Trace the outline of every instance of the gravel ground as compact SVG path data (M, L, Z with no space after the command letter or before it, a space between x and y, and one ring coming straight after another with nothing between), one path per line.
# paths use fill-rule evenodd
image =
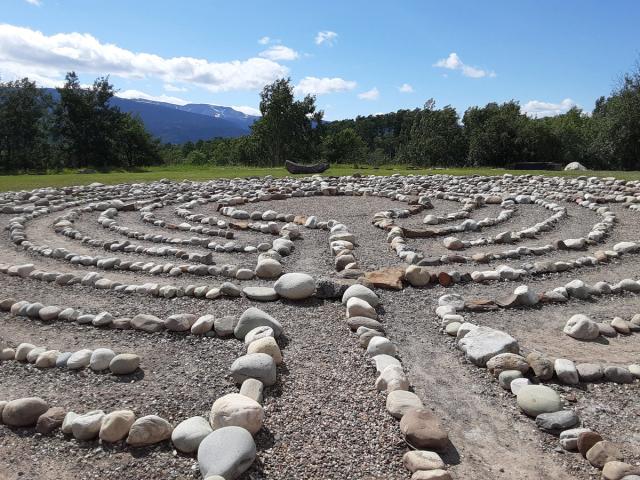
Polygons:
M2 296L130 316L143 312L165 317L173 313L238 315L250 305L259 306L282 322L286 336L279 340L286 361L278 370L278 383L265 392L266 424L256 437L259 458L242 479L398 479L410 477L400 462L406 448L395 420L386 413L384 395L374 391L375 372L345 324L343 307L336 302L312 300L300 303L277 302L257 305L245 299L207 301L184 298L168 300L89 289L81 286L65 287L0 275ZM558 451L555 437L540 432L532 421L518 411L514 399L483 371L467 364L451 339L440 332L433 308L445 290L440 287L381 293L383 319L418 395L440 417L450 433L453 446L444 456L455 478L502 479L592 479L596 472L583 459ZM131 408L137 415L158 414L175 424L192 415L207 415L215 398L238 389L227 376L229 366L245 349L236 339L202 338L189 335L106 330L58 322L48 324L0 314L0 339L12 343L29 342L63 350L102 347L141 355L143 373L122 378L89 372L43 371L15 362L0 362L0 397L42 396L53 405L80 412L95 409ZM80 478L157 479L199 479L195 458L176 453L168 442L149 448L138 449L65 439L61 432L51 436L34 435L33 429L11 429L0 425L0 479L34 478L63 480ZM640 363L640 334L600 342L576 342L560 332L568 316L585 312L597 320L610 320L615 314L627 318L640 311L640 297L627 294L600 298L597 303L573 301L536 310L513 310L465 315L468 320L502 329L517 337L524 352L536 349L575 360L619 364ZM272 209L282 213L317 215L321 220L336 219L348 225L357 240L356 257L365 270L401 264L386 242L385 232L370 225L373 213L405 204L378 197L309 197L249 204L247 211ZM589 426L620 445L631 461L640 461L639 382L632 385L594 384L577 387L553 385ZM591 282L635 277L640 269L640 256L630 255L609 265L528 278L524 281L538 292L559 286L576 277ZM325 231L305 229L292 255L283 259L285 271L303 271L319 277L334 274ZM528 240L517 245L543 245L556 238L584 236L600 218L592 211L568 203L569 217L538 240ZM104 252L51 232L53 214L28 222L26 231L31 240L96 255ZM92 270L51 259L30 256L10 243L5 231L0 239L0 258L3 263L33 262L39 267L60 271ZM468 239L529 227L551 213L533 205L521 205L511 221L477 232L465 233L459 238ZM618 241L637 238L637 213L613 206L620 220L607 242L588 251L609 248ZM455 286L447 290L472 298L492 298L512 291L519 283L503 282ZM125 238L98 225L96 212L83 214L75 228L95 238ZM396 222L417 227L426 213L445 214L460 209L458 202L434 200L435 209ZM168 231L139 221L138 212L121 212L117 222L143 231L164 233ZM410 244L432 256L446 253L440 238L412 240ZM155 280L177 285L222 283L223 278L185 276ZM215 254L218 263L254 265L257 255ZM134 272L107 272L108 278L145 283L150 277ZM236 241L256 244L273 238L252 232L237 232ZM499 214L499 206L490 205L474 211L470 218L480 219ZM551 260L580 257L587 252L555 252L540 258ZM173 259L118 252L117 256L165 263ZM157 216L180 224L172 205L155 211ZM195 213L213 214L211 204L193 208ZM465 254L502 248L497 246L465 250ZM454 266L462 272L479 268L470 264ZM530 259L499 262L517 267ZM271 283L253 279L241 285ZM190 237L190 232L175 232L176 236ZM188 247L188 251L208 251L198 247ZM10 216L0 215L2 225Z

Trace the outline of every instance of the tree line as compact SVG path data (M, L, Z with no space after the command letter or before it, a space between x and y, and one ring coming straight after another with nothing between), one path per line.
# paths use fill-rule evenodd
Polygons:
M324 112L317 109L313 95L296 100L291 79L280 79L264 87L260 95L260 118L252 125L250 134L239 138L204 140L177 145L162 145L147 132L140 120L108 104L116 91L106 78L98 78L90 88L82 88L75 73L68 73L64 86L56 89L58 98L54 100L28 79L0 84L0 171L45 171L64 168L129 168L159 163L187 163L201 165L281 166L287 160L305 163L325 161L361 165L404 164L422 167L488 166L493 167L556 164L564 165L576 161L591 169L640 170L640 66L625 75L609 95L598 98L593 111L588 113L576 107L560 115L543 118L532 118L524 114L516 101L467 108L462 116L451 106L437 107L432 99L419 108L331 122L324 121Z
M116 94L107 77L99 78L88 88L81 85L77 75L71 72L66 75L65 84L55 90L55 98L27 78L19 80L0 83L0 170L4 173L33 172L49 172L67 168L105 170L116 168L130 169L162 162L160 143L149 134L139 119L109 104L110 99Z
M500 167L556 164L563 166L571 162L579 162L590 169L623 170L640 170L640 67L633 72L626 74L609 96L600 96L590 114L575 106L565 113L551 117L533 118L523 113L518 102L490 103L482 107L469 107L461 117L454 107L446 106L439 109L431 98L420 108L329 122L322 121L323 112L316 110L313 96L295 102L293 95L293 86L289 80L280 80L264 89L260 106L262 118L254 124L251 135L233 139L218 139L165 147L162 154L167 162L187 161L195 164L272 166L281 165L288 159L301 162L323 161L361 165L404 164L420 167L446 167L479 166Z

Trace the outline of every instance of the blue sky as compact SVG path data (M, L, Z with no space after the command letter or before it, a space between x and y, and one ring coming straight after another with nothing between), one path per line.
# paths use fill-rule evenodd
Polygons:
M461 113L469 106L516 99L532 116L559 113L576 104L590 111L597 96L606 95L625 71L631 70L640 53L640 2L628 0L597 1L593 0L447 1L268 1L159 0L0 0L0 74L3 80L26 75L50 86L59 82L68 69L75 69L87 84L98 75L109 74L122 96L139 96L243 107L249 112L258 107L260 88L278 76L290 75L298 94L314 93L328 120L417 107L433 96L438 106L453 105Z

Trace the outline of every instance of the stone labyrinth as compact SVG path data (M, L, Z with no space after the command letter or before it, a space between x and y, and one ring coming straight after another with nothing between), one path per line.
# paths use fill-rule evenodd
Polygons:
M5 479L409 479L640 479L640 410L638 382L640 375L640 183L593 177L566 178L523 176L395 176L270 178L51 188L0 194L0 218L4 228L0 243L0 478Z

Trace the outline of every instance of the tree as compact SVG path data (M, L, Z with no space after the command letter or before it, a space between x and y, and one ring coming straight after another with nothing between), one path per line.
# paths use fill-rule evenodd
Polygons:
M419 166L452 166L464 164L467 151L467 146L457 112L453 107L447 106L439 110L435 108L435 102L430 99L415 117L408 138L401 147L400 159L404 162Z
M367 150L365 143L359 135L351 128L346 128L336 133L326 135L323 141L322 148L324 157L330 164L351 162L356 164L364 160Z
M608 98L601 97L597 102L593 114L593 153L599 167L609 169L640 170L640 64L636 64L635 70L625 75L618 86Z
M39 169L46 169L49 152L47 141L47 124L49 120L48 110L51 104L51 98L41 90L37 88L35 83L24 77L23 79L4 83L0 83L0 171L13 171Z
M318 139L314 136L311 118L315 114L314 120L321 125L322 119L321 112L316 112L315 97L308 95L301 100L294 100L294 92L290 79L280 79L264 87L261 93L260 109L262 117L252 125L252 131L266 154L271 166L280 165L286 160L307 160L312 157L316 149Z
M490 103L483 107L471 107L465 112L463 119L465 135L469 142L468 163L475 166L488 166L503 167L513 162L522 161L522 146L519 141L522 125L526 118L520 112L519 104L513 100L502 104Z
M96 79L90 89L82 88L78 76L73 72L66 74L66 80L64 86L57 89L60 99L54 111L54 128L62 154L68 159L68 165L75 167L94 167L101 170L119 165L116 141L120 115L119 109L109 106L109 101L116 93L106 77Z
M121 113L119 119L119 124L117 130L117 143L119 160L117 165L127 168L152 165L161 163L161 158L159 148L159 141L153 138L146 130L141 120L126 113Z

